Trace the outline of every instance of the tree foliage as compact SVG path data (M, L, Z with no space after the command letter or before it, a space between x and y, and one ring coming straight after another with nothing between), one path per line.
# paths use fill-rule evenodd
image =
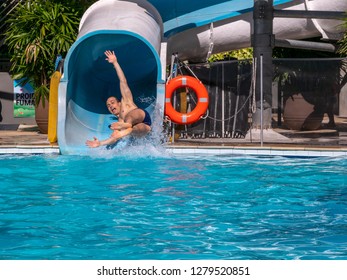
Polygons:
M236 59L240 60L247 59L252 59L253 55L253 48L244 48L242 49L224 52L216 54L211 55L211 57L207 60L210 62L223 61L228 60L232 60Z
M42 99L43 105L49 94L49 82L54 70L54 62L59 53L64 57L76 38L81 15L81 11L68 4L63 4L67 1L33 1L27 1L18 5L8 20L9 27L5 33L6 39L5 43L8 46L11 58L11 74L14 79L23 79L23 84L31 82L35 89L35 100L36 106Z
M339 47L338 49L338 53L344 56L347 56L347 31L344 34L343 38L338 42ZM346 29L347 30L347 16L344 21L344 24L343 24Z

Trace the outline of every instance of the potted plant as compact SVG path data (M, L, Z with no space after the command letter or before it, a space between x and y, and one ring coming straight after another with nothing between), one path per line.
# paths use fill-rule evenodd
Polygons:
M325 112L329 117L329 125L334 127L333 107L337 100L337 95L340 88L340 70L342 66L340 61L332 59L328 60L320 59L285 59L285 60L275 60L276 72L276 79L279 83L279 89L283 94L283 104L284 108L283 117L284 123L289 129L298 130L315 130L320 128Z
M81 13L81 9L74 9L75 3L66 4L67 1L25 1L17 5L15 9L6 22L9 26L5 34L5 44L8 46L11 58L11 74L13 79L21 79L23 84L30 82L34 88L34 94L36 109L36 120L39 128L42 133L47 133L48 119L48 109L49 87L50 78L54 70L54 62L58 54L65 56L70 47L75 40L77 35L79 22ZM43 115L39 114L43 108L45 109Z

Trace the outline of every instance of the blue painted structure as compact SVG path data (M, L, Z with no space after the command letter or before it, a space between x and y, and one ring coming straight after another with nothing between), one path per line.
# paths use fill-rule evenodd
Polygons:
M191 28L202 26L210 23L242 15L243 14L251 12L253 9L254 0L233 0L229 1L223 0L192 0L194 1L178 0L165 1L161 0L148 0L158 11L162 18L164 25L164 33L165 37L169 37L175 34ZM294 1L292 0L274 0L274 6Z

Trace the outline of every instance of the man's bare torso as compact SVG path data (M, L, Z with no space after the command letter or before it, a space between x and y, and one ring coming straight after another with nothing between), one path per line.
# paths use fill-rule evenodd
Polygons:
M127 102L123 102L122 100L121 105L119 117L123 120L124 120L127 114L131 111L137 108L138 108L134 103L130 102L129 103Z

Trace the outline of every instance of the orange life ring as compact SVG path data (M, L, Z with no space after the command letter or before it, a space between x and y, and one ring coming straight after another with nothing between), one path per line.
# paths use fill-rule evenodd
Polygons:
M190 124L195 122L199 120L206 112L208 108L208 103L209 99L208 97L208 93L205 87L202 82L195 78L190 76L178 76L170 80L169 80L166 86L165 110L165 114L170 118L172 122L179 124ZM187 87L192 89L196 93L198 100L196 107L190 112L186 113L181 113L175 110L171 102L172 95L177 89L183 87Z

